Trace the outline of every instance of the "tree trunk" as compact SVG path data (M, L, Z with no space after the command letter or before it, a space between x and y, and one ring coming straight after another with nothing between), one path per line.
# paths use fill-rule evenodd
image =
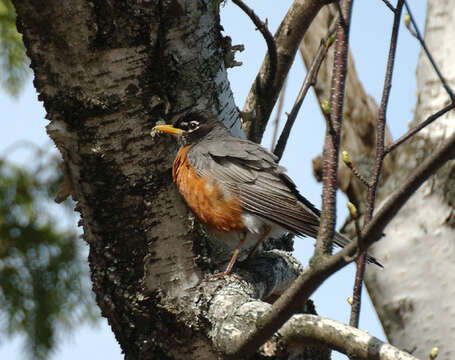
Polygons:
M257 299L274 297L290 285L301 270L299 264L288 254L273 250L256 259L240 274L248 283L233 279L203 280L206 273L211 272L230 255L212 243L186 207L172 182L171 167L176 148L173 141L163 136L150 136L151 130L158 121L172 122L176 116L192 108L211 110L219 116L234 134L241 135L241 128L226 73L231 50L220 34L218 2L209 0L193 1L81 1L62 2L56 0L40 1L14 1L18 15L18 29L22 33L35 77L34 83L49 118L48 132L62 153L65 179L58 201L70 195L77 201L77 209L81 214L84 238L89 246L89 261L94 292L102 313L106 317L127 359L215 359L230 351L270 305ZM262 353L287 358L286 350L271 347ZM309 354L306 358L327 358L327 351L320 356Z
M63 155L65 171L65 188L73 197L81 214L85 240L90 246L89 260L94 291L103 316L107 317L127 359L186 358L185 354L192 353L198 359L214 359L217 353L194 315L191 320L182 315L182 309L170 300L182 295L201 281L204 268L209 266L203 257L205 246L194 229L193 220L172 183L170 168L175 146L169 138L149 136L153 127L158 120L170 121L175 114L194 106L215 111L238 134L240 129L237 112L226 76L220 31L218 9L212 1L161 2L157 1L123 3L106 1L88 2L79 0L70 2L52 1L17 1L15 5L19 16L18 27L22 33L35 75L35 85L45 106L49 120L48 131Z

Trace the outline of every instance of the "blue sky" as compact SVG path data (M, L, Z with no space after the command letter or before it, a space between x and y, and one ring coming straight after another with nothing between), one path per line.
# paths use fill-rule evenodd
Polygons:
M381 97L388 46L393 15L380 0L362 0L354 2L351 32L351 47L357 71L366 91L378 101ZM321 187L313 178L311 160L321 152L324 133L323 120L311 90L304 102L282 160L283 164L300 189L301 193L316 205L320 207ZM18 141L27 140L41 145L50 143L44 128L47 122L42 104L37 101L37 96L30 80L18 99L12 99L0 90L0 154L3 158L7 150ZM226 34L233 38L233 44L244 43L246 50L238 54L236 59L244 65L229 70L229 77L237 105L241 108L265 54L266 48L263 38L246 15L229 1L221 10L222 23ZM416 99L415 95L416 87L415 73L419 48L417 42L402 24L400 31L393 85L387 119L394 139L407 130L407 125L412 118ZM64 360L101 358L115 360L124 358L104 318L96 327L82 326L69 336L65 335L60 346L51 358ZM350 308L345 299L352 294L354 266L350 265L325 282L313 297L320 315L348 323ZM292 2L288 0L274 1L249 0L248 5L253 8L261 19L267 18L269 27L273 33ZM289 113L306 71L298 55L289 75L284 110ZM360 321L360 328L379 338L384 339L381 327L368 299L364 301ZM18 360L25 359L21 337L0 340L0 359ZM305 264L312 252L314 242L310 239L297 239L295 245L295 255ZM409 1L422 31L424 27L426 1ZM27 151L19 150L7 155L9 160L26 164L29 158ZM338 224L342 224L346 215L344 195L338 196ZM268 128L262 145L270 147L271 132ZM341 355L337 354L336 359L346 359Z

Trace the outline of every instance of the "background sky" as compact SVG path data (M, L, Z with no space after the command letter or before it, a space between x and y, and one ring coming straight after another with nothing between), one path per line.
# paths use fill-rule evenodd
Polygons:
M358 74L367 92L379 102L381 96L393 15L381 0L354 1L350 44ZM24 140L38 144L52 146L45 132L47 122L42 104L38 100L30 78L25 88L18 98L13 99L0 90L0 157L25 165L30 161L30 151L25 149L12 150L12 145ZM282 161L302 194L320 208L322 187L313 179L311 160L321 153L324 134L324 122L312 91L310 91L303 104L287 146ZM262 37L246 15L229 1L220 11L224 33L233 39L233 44L244 44L246 49L243 53L237 53L236 60L243 62L243 66L229 69L229 78L237 106L241 108L264 57L266 46ZM407 125L412 118L416 100L416 86L415 73L418 55L420 50L416 39L411 36L405 27L401 24L397 55L387 119L393 137L397 138L407 129ZM97 359L124 359L105 319L101 319L96 326L81 326L71 334L63 334L61 343L50 360ZM344 322L349 322L350 307L346 300L352 293L355 267L350 265L326 281L312 297L320 315ZM292 1L250 0L246 3L254 9L261 19L268 19L269 28L274 34ZM283 112L290 112L305 75L302 59L298 55L288 78ZM381 339L385 340L381 325L364 290L360 324L360 328ZM8 339L0 339L0 359L17 360L25 359L23 348L23 338L15 337ZM314 240L309 239L295 239L295 255L305 265L313 251ZM422 31L424 27L426 2L422 0L408 1ZM345 197L339 193L338 200L338 225L342 224L347 214ZM268 128L262 144L269 149L272 131ZM344 355L336 354L333 359L347 359ZM282 115L281 124L286 119Z

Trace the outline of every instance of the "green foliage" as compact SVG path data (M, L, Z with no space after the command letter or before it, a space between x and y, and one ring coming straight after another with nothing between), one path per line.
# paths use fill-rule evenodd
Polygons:
M25 50L21 34L18 33L16 27L16 14L13 6L10 0L0 0L0 84L7 92L14 96L17 95L23 86L28 74L28 59L25 53Z
M58 335L82 321L95 318L95 308L91 292L88 286L87 266L81 259L81 242L74 228L59 230L58 222L62 218L61 214L52 216L50 197L55 197L56 184L61 180L57 167L58 161L54 159L34 172L23 170L0 160L0 306L2 318L1 331L8 335L25 334L25 343L30 359L46 359L58 340Z

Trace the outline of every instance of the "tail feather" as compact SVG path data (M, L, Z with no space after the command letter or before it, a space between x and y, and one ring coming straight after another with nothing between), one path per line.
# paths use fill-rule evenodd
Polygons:
M351 240L341 234L337 232L336 231L334 238L334 243L338 246L343 248L350 243L351 243ZM375 264L380 267L383 268L383 265L375 258L367 253L367 259L368 263L372 263Z

